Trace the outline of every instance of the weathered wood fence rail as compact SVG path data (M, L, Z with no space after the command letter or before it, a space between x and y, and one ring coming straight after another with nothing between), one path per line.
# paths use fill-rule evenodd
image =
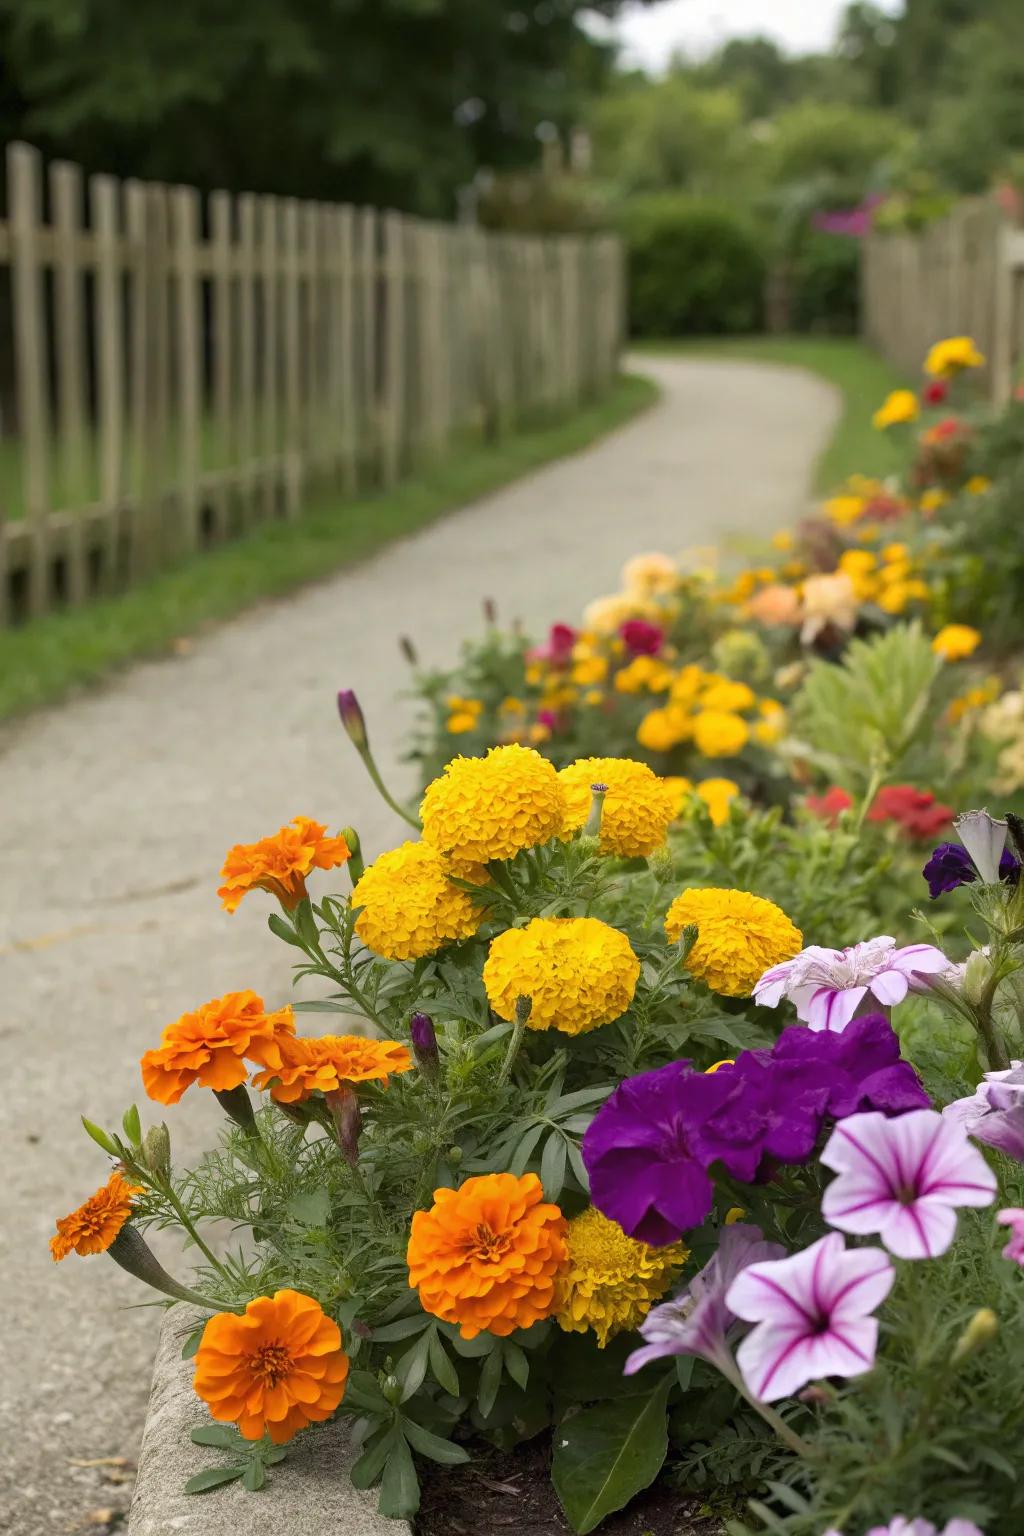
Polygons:
M34 148L14 143L7 150L7 218L0 221L0 301L9 293L13 421L3 421L0 466L8 481L0 508L0 625L115 590L265 519L299 516L307 489L322 482L348 493L389 483L469 434L496 436L522 420L570 408L609 386L617 368L622 329L622 254L615 238L504 236L365 208L215 192L205 201L195 189L84 175L70 163L43 166Z
M987 360L982 379L994 404L1002 404L1010 397L1024 358L1024 231L1008 223L994 198L962 201L947 216L917 233L874 231L864 241L862 263L862 329L869 342L911 378L918 376L930 345L949 335L968 334L976 340Z

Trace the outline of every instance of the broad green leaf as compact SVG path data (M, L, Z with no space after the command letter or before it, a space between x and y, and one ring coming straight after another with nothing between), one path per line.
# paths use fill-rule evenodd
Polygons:
M274 935L292 946L302 948L302 943L291 926L277 913L273 913L268 916L268 926Z
M655 1479L664 1461L668 1445L666 1415L667 1399L674 1381L674 1372L648 1397L611 1400L586 1409L556 1427L553 1439L552 1481L563 1508L577 1536L592 1532L608 1514L620 1509Z
M350 1479L354 1487L361 1490L367 1489L375 1483L381 1475L386 1461L396 1440L400 1437L393 1423L370 1440L363 1452L352 1466L350 1472Z
M420 1500L420 1488L411 1452L404 1437L398 1433L383 1470L378 1511L387 1518L398 1519L409 1519L418 1511Z
M583 1191L589 1194L589 1177L579 1148L575 1142L568 1140L566 1145L569 1162L573 1174Z
M502 1351L504 1358L505 1368L512 1379L522 1390L526 1389L529 1377L529 1362L527 1356L520 1347L507 1339L503 1343Z
M478 1403L481 1414L486 1417L492 1410L501 1380L504 1356L503 1346L499 1343L490 1353L482 1369L478 1389Z
M241 1477L245 1469L240 1466L228 1467L208 1468L189 1479L184 1486L184 1492L191 1494L198 1494L233 1481Z
M522 1176L528 1164L545 1129L544 1124L537 1124L529 1128L520 1140L514 1154L509 1163L509 1171L518 1176Z
M467 1463L471 1458L464 1448L433 1434L411 1419L403 1418L402 1429L409 1442L416 1451L439 1464L452 1466Z
M241 1435L233 1425L217 1424L210 1423L198 1426L192 1429L190 1436L191 1441L196 1444L227 1449L239 1448L244 1444Z
M552 1132L545 1144L542 1156L540 1174L546 1200L557 1203L565 1181L567 1155L565 1140L560 1132Z
M181 1359L186 1360L194 1357L200 1345L205 1327L205 1323L191 1332L184 1340L181 1351Z
M402 1402L408 1401L419 1389L425 1379L428 1363L430 1337L429 1333L423 1333L419 1339L403 1354L396 1367L396 1373L402 1385Z
M381 1391L376 1376L364 1369L350 1372L345 1394L347 1406L377 1414L390 1414L390 1406Z
M373 1329L373 1344L396 1342L423 1331L431 1320L426 1314L422 1313Z

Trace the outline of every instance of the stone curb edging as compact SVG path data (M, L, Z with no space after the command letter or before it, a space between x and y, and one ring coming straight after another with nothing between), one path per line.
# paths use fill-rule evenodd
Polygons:
M182 1305L169 1310L163 1323L154 1368L152 1391L143 1436L136 1487L129 1516L129 1536L325 1536L412 1536L409 1524L381 1517L376 1510L377 1492L355 1490L347 1473L354 1459L345 1419L302 1434L284 1461L270 1469L266 1488L253 1495L234 1482L201 1495L184 1494L184 1483L199 1471L221 1463L222 1452L192 1443L190 1429L209 1420L206 1410L192 1390L193 1363L181 1359L182 1342L205 1315Z

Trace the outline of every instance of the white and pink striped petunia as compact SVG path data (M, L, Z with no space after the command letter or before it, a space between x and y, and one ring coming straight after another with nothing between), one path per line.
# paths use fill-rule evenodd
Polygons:
M972 1521L960 1518L952 1518L940 1533L932 1522L924 1518L910 1519L897 1514L887 1526L874 1526L867 1532L865 1536L985 1536ZM824 1533L823 1536L843 1536L833 1529Z
M955 1235L958 1206L989 1206L995 1197L998 1182L981 1153L972 1146L961 1127L932 1109L920 1109L892 1119L874 1111L844 1118L836 1127L821 1154L821 1162L838 1174L823 1193L822 1216L831 1225L852 1234L877 1234L892 1254L905 1259L933 1258L947 1251Z
M808 1248L788 1258L755 1264L744 1270L730 1286L725 1303L736 1316L756 1324L737 1349L736 1359L749 1392L760 1401L771 1401L797 1393L808 1382L830 1376L854 1377L869 1370L874 1362L879 1324L871 1314L891 1290L895 1273L889 1257L879 1249L867 1247L848 1251L839 1233L829 1233Z
M880 1004L889 1008L903 1001L910 990L927 990L927 976L940 975L950 970L950 962L936 947L924 944L897 947L892 936L882 935L839 951L811 945L790 960L766 971L755 986L754 999L763 1006L775 1007L784 996L795 1004L798 1016L813 1030L839 1032L846 1028L869 993Z
M1010 1240L1002 1251L1003 1257L1024 1267L1024 1208L1007 1208L998 1212L996 1219L999 1224L1010 1227Z

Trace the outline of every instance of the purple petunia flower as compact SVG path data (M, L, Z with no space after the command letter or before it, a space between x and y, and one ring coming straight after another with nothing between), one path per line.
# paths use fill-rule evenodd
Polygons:
M953 1102L943 1110L943 1117L957 1123L971 1137L997 1149L1020 1162L1024 1162L1024 1061L1013 1060L1009 1069L987 1072L974 1094Z
M958 1207L991 1205L997 1189L996 1177L960 1127L929 1108L889 1120L879 1113L857 1114L839 1123L821 1154L821 1162L838 1174L823 1193L822 1216L832 1226L856 1235L879 1235L892 1254L905 1259L935 1258L948 1250L955 1236Z
M785 1250L782 1245L765 1240L759 1228L746 1223L735 1223L722 1229L718 1248L707 1264L675 1298L650 1310L639 1329L645 1344L629 1355L623 1373L633 1375L651 1361L670 1356L693 1355L701 1357L731 1374L732 1362L725 1336L737 1317L726 1305L725 1294L735 1278L749 1265L784 1257Z
M677 1240L680 1233L701 1224L713 1203L712 1165L718 1161L734 1177L751 1183L773 1162L800 1163L810 1157L824 1121L870 1108L896 1115L928 1105L928 1100L910 1065L901 1061L899 1042L887 1021L877 1014L860 1019L843 1035L816 1035L798 1025L785 1030L770 1050L742 1051L735 1061L705 1075L694 1071L687 1062L677 1062L624 1081L599 1110L583 1139L583 1156L590 1178L592 1203L632 1236L657 1247Z
M946 843L938 845L921 872L928 883L930 896L933 900L963 884L974 882L978 877L978 873L965 848L957 844ZM1015 885L1020 877L1021 866L1016 857L1008 850L1004 850L999 859L998 871L1000 880Z
M921 978L948 970L950 962L935 946L920 944L897 948L893 937L882 935L839 951L811 945L793 958L765 972L755 986L754 999L763 1006L775 1007L784 996L796 1005L797 1014L812 1030L839 1031L845 1029L869 993L884 1006L893 1006L903 1001L910 990L921 989Z
M756 1324L738 1348L736 1359L746 1385L753 1397L766 1402L793 1395L811 1380L829 1376L851 1377L862 1374L873 1366L877 1344L878 1322L871 1314L889 1293L895 1277L891 1260L879 1249L870 1247L847 1251L840 1233L830 1233L799 1253L783 1259L752 1265L735 1278L726 1295L726 1304L740 1318Z

